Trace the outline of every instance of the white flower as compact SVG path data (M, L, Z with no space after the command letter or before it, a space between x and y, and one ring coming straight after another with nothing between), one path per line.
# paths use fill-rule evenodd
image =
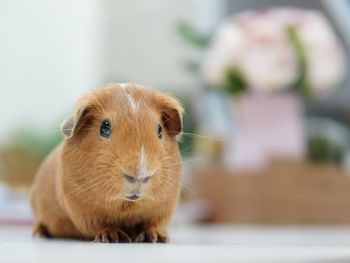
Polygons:
M308 12L309 19L298 26L298 34L305 48L307 64L307 75L308 83L314 91L330 89L336 87L343 79L345 75L346 65L345 56L342 48L330 26L323 16L321 14L314 12Z
M270 91L279 90L287 88L293 84L298 76L297 63L293 51L288 45L281 43L275 43L267 45L262 44L262 45L251 43L245 50L244 56L239 63L239 67L249 87L259 91Z
M244 47L243 36L240 28L234 24L228 23L221 26L216 33L215 37L210 49L207 51L205 62L202 66L202 73L205 79L208 83L213 85L222 86L225 80L225 75L228 69L235 67L235 62L239 59L239 55L242 51Z

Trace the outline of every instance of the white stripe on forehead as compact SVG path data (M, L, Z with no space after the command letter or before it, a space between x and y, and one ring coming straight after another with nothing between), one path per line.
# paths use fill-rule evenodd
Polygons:
M127 97L132 110L135 112L138 111L139 107L139 102L136 102L134 98L129 94L127 94Z
M126 88L126 86L127 86L131 83L119 83L119 84L122 88Z
M144 147L142 145L140 153L139 171L138 177L141 178L149 176L147 174L147 163L146 156L144 151Z
M127 94L127 98L131 108L134 112L138 111L139 107L139 102L136 102L132 95L126 90L127 87L130 83L120 83L119 85L124 89L125 89Z

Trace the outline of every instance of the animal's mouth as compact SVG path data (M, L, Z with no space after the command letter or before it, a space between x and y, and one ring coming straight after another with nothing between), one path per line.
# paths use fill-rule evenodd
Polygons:
M133 194L131 195L126 196L126 199L129 201L135 202L136 201L142 198L141 197L139 194Z

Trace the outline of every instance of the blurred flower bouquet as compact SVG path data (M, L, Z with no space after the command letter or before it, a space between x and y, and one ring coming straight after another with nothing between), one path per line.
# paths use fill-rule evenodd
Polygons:
M206 86L218 90L223 90L234 96L230 101L231 121L235 124L225 150L224 158L227 165L235 167L259 167L267 161L273 158L303 158L306 152L306 147L303 123L303 105L300 97L310 97L314 95L323 94L332 89L337 87L344 78L346 67L343 49L326 18L319 12L294 8L276 8L262 11L247 11L229 18L218 27L210 41L197 35L187 27L183 25L181 31L186 38L201 47L205 47L204 58L199 64L198 71Z
M332 29L324 16L317 12L291 8L278 8L259 12L249 11L237 15L224 22L217 30L206 54L201 70L204 79L210 85L223 88L233 94L237 94L248 89L260 92L269 92L295 89L305 94L328 90L336 87L343 79L345 72L345 62L343 50Z

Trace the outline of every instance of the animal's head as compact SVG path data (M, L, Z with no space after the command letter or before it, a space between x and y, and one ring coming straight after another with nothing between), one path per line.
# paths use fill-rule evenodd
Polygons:
M61 126L65 139L61 158L64 177L63 182L66 194L87 200L92 197L106 201L117 200L134 201L165 197L171 191L176 191L179 187L180 157L176 141L182 130L182 117L183 109L180 103L173 97L135 84L110 84L91 92L79 100L74 115L68 118Z

